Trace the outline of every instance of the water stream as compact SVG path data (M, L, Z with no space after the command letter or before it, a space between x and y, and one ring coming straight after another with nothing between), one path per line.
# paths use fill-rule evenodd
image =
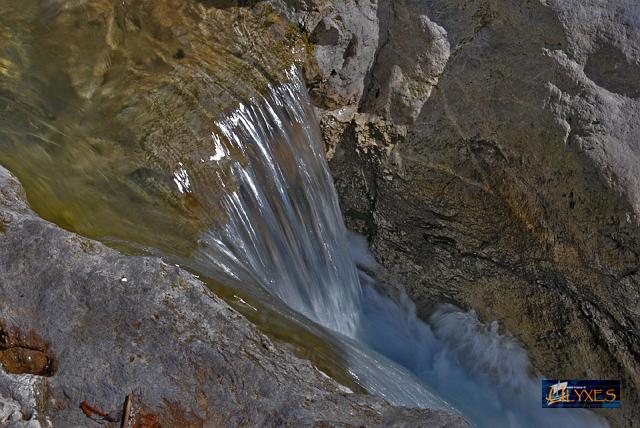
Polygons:
M443 305L426 323L417 318L413 304L405 297L394 300L386 296L376 274L380 272L363 239L346 231L322 146L319 128L305 88L294 70L279 72L298 57L305 43L261 1L253 8L205 8L201 2L136 1L94 0L90 2L22 0L4 0L0 14L0 162L18 176L26 189L30 205L44 218L70 230L129 252L159 255L191 270L265 332L355 392L370 391L398 405L453 409L478 426L605 426L603 419L583 410L541 410L539 374L532 368L525 351L513 337L500 332L496 323L483 324L474 313Z
M200 236L198 250L192 258L183 261L194 269L257 295L265 292L289 308L306 319L307 328L321 328L332 336L334 345L339 347L350 374L357 384L395 404L453 410L461 413L477 426L607 426L603 419L587 411L558 411L542 409L539 378L529 361L525 351L513 337L499 332L497 322L487 325L480 322L474 312L464 312L452 306L443 306L433 314L428 324L418 319L413 304L405 297L395 301L382 294L372 272L381 270L366 248L366 240L348 232L343 223L336 194L323 152L318 125L303 84L292 68L286 84L270 87L268 95L241 105L218 122L211 136L211 154L199 161L209 167L190 173L181 162L174 172L175 183L182 193L205 192L207 186L226 190L215 194L213 226Z

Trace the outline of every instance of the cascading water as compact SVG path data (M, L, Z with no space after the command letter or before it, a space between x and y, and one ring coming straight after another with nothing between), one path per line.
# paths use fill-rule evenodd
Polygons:
M214 226L201 236L199 250L189 262L194 269L241 288L264 292L277 298L291 309L330 331L345 357L349 372L359 384L369 391L399 405L454 409L478 426L607 426L603 419L587 411L554 411L540 408L540 385L524 351L511 336L498 333L497 325L483 326L473 312L462 312L452 307L443 307L434 314L429 325L417 319L413 305L406 299L396 303L378 292L373 278L366 273L378 269L360 238L351 239L342 221L336 194L322 149L319 128L305 89L295 70L290 70L287 83L269 89L268 95L243 104L217 124L212 136L211 155L199 161L214 173L192 177L182 164L176 170L175 181L181 192L207 191L207 186L222 190L215 195L210 217Z
M221 135L212 134L215 150L211 160L222 165L218 175L220 186L230 186L230 191L222 194L221 207L228 216L224 225L205 234L201 239L207 248L203 253L210 261L235 279L260 285L287 303L290 307L322 325L349 336L353 335L358 323L360 286L355 267L346 253L345 228L342 223L337 200L323 155L318 144L308 144L319 141L318 126L308 119L314 117L310 104L299 102L300 87L298 82L272 89L268 98L254 100L253 105L243 105L217 124Z

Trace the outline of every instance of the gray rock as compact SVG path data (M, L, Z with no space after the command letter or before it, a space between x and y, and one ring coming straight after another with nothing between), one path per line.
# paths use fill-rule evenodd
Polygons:
M378 44L379 30L377 23L377 1L365 0L356 2L349 0L326 1L320 0L299 0L294 3L294 15L301 27L309 33L309 39L314 49L311 61L305 69L306 78L309 83L310 94L321 107L329 109L344 105L357 103L362 96L368 71L372 65Z
M7 374L0 364L0 426L35 428L43 426L47 427L52 426L45 415L38 415L39 405L39 401L45 391L45 377L28 374Z
M402 0L380 3L389 11L381 18L380 25L387 30L380 33L384 35L380 42L375 64L370 73L366 97L361 103L364 110L392 120L399 125L411 124L415 121L444 68L450 55L450 48L446 32L442 27L430 20L428 16L417 12L410 6L411 2Z
M33 418L19 426L50 426L64 427L96 425L79 408L82 402L108 413L113 422L120 418L126 394L134 393L135 418L140 423L157 422L164 426L302 426L335 425L400 426L467 426L461 418L444 412L395 408L378 398L350 393L309 364L273 343L238 313L214 295L193 276L156 258L125 256L98 243L66 231L37 217L28 207L19 183L4 168L0 169L0 353L19 347L43 353L51 364L45 376L0 373L0 413L5 423L17 412Z
M638 271L640 248L640 98L640 5L631 1L472 1L379 1L378 6L379 44L359 106L346 121L336 120L336 113L349 105L335 105L321 115L334 176L348 225L366 234L380 262L401 278L423 317L428 318L434 304L445 301L476 309L484 320L496 319L525 343L537 368L547 376L565 378L622 378L628 406L606 414L618 425L631 425L640 420L640 275ZM410 91L408 82L424 83L423 91ZM418 31L420 21L432 23L430 30Z
M20 411L20 405L15 401L9 398L0 397L0 423L7 424L12 421L18 418L22 420L22 415Z

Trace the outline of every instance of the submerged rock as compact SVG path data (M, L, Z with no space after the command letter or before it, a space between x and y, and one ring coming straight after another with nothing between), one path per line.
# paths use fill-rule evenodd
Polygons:
M203 167L212 154L211 127L224 111L267 91L268 87L281 81L296 59L303 58L305 44L300 31L265 2L243 2L253 7L231 7L233 2L209 1L143 0L129 3L116 0L74 1L7 0L0 18L0 111L1 163L17 175L28 193L32 207L44 218L87 237L122 242L135 247L154 247L185 256L193 247L203 227L203 217L213 211L205 199L217 189L192 195L183 195L173 182L182 165L191 173Z
M115 424L122 416L125 400L129 394L133 395L131 416L141 423L154 422L163 426L280 426L338 425L395 426L467 426L462 418L445 412L396 408L379 398L350 393L307 362L297 358L261 334L242 316L214 295L193 276L156 258L125 256L98 243L66 231L37 217L27 206L21 186L6 170L0 167L0 217L5 225L0 234L0 351L21 346L46 355L55 362L48 371L37 370L33 373L11 374L0 371L0 425L16 420L16 426L92 426L91 418Z

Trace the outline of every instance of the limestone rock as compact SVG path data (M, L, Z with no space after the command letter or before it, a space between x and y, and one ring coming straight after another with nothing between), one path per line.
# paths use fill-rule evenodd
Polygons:
M309 41L314 46L313 59L305 70L311 96L321 107L329 109L355 103L361 98L364 90L367 73L372 65L375 53L378 45L377 2L372 0L365 0L356 2L349 0L326 1L320 0L299 0L295 3L295 15L303 29L309 33Z
M635 2L564 1L406 0L378 2L379 43L362 98L350 121L337 123L333 118L344 105L321 111L334 176L348 224L366 234L380 262L400 277L426 319L435 303L443 301L474 308L486 320L496 319L526 344L537 368L552 378L623 378L628 406L606 415L621 425L639 420L640 356L640 259L640 149L640 73L640 6ZM391 143L377 125L405 127ZM421 91L412 91L409 81L425 84ZM365 128L355 118L369 117Z
M377 54L375 65L371 72L366 97L362 102L364 110L377 113L399 125L413 124L444 69L451 53L446 31L426 15L417 13L404 1L389 2L389 14L381 18L380 25L388 28L384 33L386 38L380 41L380 48Z
M57 426L95 426L80 408L93 408L106 415L111 426L119 426L124 400L129 392L135 396L134 415L139 424L155 422L165 426L307 426L316 425L419 426L467 426L462 418L444 412L395 408L378 398L350 393L306 362L297 358L258 332L252 324L214 295L193 276L156 258L125 256L98 243L66 231L37 217L28 207L19 183L0 166L0 216L3 226L0 232L0 348L27 347L50 356L55 362L52 371L44 375L0 373L0 423L18 427Z

